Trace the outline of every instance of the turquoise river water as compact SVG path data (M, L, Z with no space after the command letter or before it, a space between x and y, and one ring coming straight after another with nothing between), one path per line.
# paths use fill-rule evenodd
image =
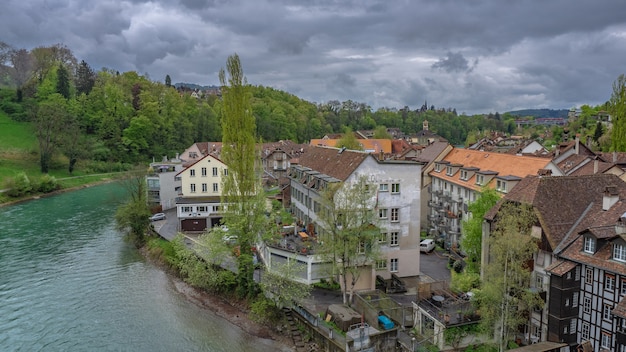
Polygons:
M274 342L253 337L216 315L189 302L175 288L170 278L158 268L145 261L133 246L126 243L115 229L114 214L118 205L125 200L125 189L117 184L107 184L0 208L0 351L263 351L275 351L279 348Z

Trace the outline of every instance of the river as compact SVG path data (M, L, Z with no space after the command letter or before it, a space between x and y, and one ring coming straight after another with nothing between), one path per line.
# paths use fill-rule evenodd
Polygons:
M0 351L275 351L279 348L274 342L253 337L211 312L194 305L175 289L173 282L163 271L147 262L131 244L125 242L122 235L115 230L114 215L117 206L126 199L126 192L119 184L111 183L0 208Z

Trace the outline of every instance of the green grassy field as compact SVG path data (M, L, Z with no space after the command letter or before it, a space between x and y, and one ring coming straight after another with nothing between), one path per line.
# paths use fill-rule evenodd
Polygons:
M37 180L43 175L40 171L38 148L38 143L30 123L20 122L16 122L10 119L4 112L0 111L0 189L2 189L6 180L13 177L21 172L25 172L31 180ZM67 159L62 156L56 156L52 162L49 174L57 179L62 188L69 188L91 183L96 183L119 176L119 174L110 174L88 175L78 166L71 175L68 171ZM4 194L0 193L0 204L12 200Z

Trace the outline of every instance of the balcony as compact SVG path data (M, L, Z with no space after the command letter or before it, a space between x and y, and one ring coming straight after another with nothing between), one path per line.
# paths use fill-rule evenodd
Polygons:
M429 215L431 214L427 215L427 219L430 221L438 221L440 220L440 216L438 215Z
M434 195L438 197L442 195L443 192L440 190L435 190L431 193Z
M441 203L440 203L436 201L431 200L427 202L429 207L438 209L442 206Z

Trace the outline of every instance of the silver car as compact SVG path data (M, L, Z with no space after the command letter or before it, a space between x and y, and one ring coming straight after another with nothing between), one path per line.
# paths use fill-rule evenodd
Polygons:
M157 213L153 215L149 218L150 220L151 221L155 221L164 220L166 219L166 215L163 213Z

